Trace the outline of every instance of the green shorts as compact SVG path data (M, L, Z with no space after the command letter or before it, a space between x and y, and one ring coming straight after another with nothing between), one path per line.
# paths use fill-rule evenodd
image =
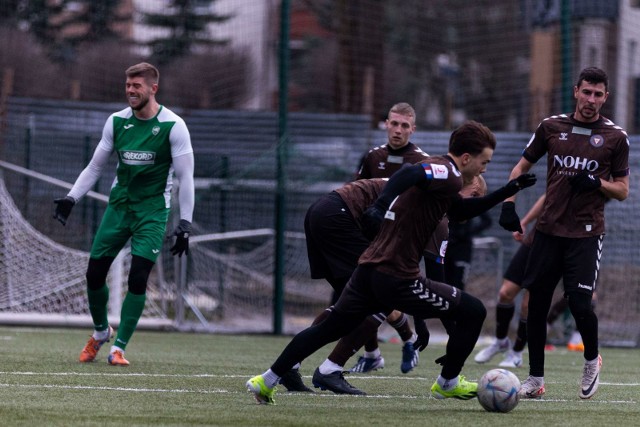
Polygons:
M93 242L90 256L94 259L105 257L116 257L127 242L131 238L131 253L155 262L162 248L169 213L169 209L163 209L152 211L142 211L138 212L115 208L108 205Z

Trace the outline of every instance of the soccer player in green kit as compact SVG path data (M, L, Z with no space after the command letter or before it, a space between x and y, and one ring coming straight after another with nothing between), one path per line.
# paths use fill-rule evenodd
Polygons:
M54 200L56 206L54 217L64 225L73 207L97 182L112 153L117 153L118 159L116 177L112 185L109 202L92 245L86 276L89 307L94 325L94 332L79 356L80 362L93 362L100 348L113 337L113 328L108 324L107 310L109 291L106 280L109 269L116 256L130 238L132 259L128 281L128 291L122 304L120 324L115 341L107 360L110 365L129 366L124 353L144 309L148 278L162 247L170 209L171 191L174 173L180 184L179 192L180 222L172 234L177 237L171 251L173 255L188 255L188 244L194 206L194 158L189 132L183 119L157 102L155 96L158 90L159 72L152 64L140 63L126 69L126 96L130 107L110 115L104 126L101 139L87 167L82 171L66 197Z

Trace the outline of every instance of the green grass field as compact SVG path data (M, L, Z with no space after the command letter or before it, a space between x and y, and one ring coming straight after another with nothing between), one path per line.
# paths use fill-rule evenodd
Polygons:
M257 405L244 386L248 378L265 370L289 341L289 337L233 335L210 335L138 331L127 350L130 368L112 367L106 364L107 347L99 355L99 361L91 364L78 364L77 357L88 336L87 330L7 327L0 327L0 426L187 426L191 425L232 426L393 426L575 426L638 425L640 421L640 350L602 348L604 362L599 392L589 401L579 400L577 393L583 360L581 355L560 350L547 353L546 394L542 400L521 402L510 414L486 413L475 399L470 401L438 400L430 397L429 390L440 369L433 361L444 352L442 344L430 346L422 353L419 366L406 376L399 369L401 346L397 344L380 344L386 363L386 368L371 375L349 375L348 381L367 392L367 397L339 396L329 392L319 392L312 394L288 393L281 388L276 395L276 406ZM301 370L305 382L310 386L313 370L328 355L329 346L307 359ZM477 365L471 360L463 370L467 378L476 380L495 364ZM526 376L526 368L514 370L521 380Z

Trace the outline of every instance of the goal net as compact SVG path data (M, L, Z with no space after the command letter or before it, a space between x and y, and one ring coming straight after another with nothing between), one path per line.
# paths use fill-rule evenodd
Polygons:
M67 247L57 243L37 230L25 220L8 191L2 177L0 186L0 322L7 324L92 325L86 300L86 284L85 275L90 253ZM110 273L108 280L112 287L109 309L110 322L116 326L119 322L119 311L123 288L128 273L129 259L126 248L116 259ZM147 304L141 326L168 326L167 317L155 301L151 300Z

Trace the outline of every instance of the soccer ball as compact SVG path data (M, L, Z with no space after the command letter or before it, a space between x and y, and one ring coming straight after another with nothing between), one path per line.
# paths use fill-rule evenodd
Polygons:
M481 378L478 384L478 390L477 394L478 400L483 408L490 412L501 412L505 413L510 411L516 407L519 401L518 391L522 385L516 375L505 369L492 369L485 373Z

